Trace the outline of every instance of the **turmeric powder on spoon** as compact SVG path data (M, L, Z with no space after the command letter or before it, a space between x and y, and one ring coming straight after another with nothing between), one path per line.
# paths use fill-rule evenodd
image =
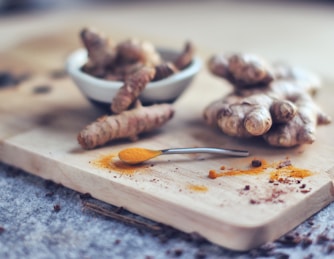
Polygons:
M120 160L128 164L138 164L155 157L160 155L163 152L160 150L153 150L141 148L127 148L129 149L125 149L119 152L118 157L119 155Z

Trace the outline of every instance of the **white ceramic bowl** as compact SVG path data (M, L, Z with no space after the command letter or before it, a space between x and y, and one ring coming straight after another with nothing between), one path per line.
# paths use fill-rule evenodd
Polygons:
M87 62L87 51L84 49L78 49L69 56L66 63L66 70L84 95L91 101L99 103L110 104L112 99L118 90L123 84L123 82L117 81L110 81L94 77L81 71L81 67ZM192 63L186 68L164 79L149 83L139 97L143 103L166 102L171 102L177 99L191 82L194 77L199 71L201 67L201 62L198 57L194 57ZM172 60L178 56L179 52L173 50L158 48L159 53L164 60Z

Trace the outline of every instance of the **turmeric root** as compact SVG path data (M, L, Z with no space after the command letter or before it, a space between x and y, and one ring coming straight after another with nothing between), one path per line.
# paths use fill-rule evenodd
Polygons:
M282 67L268 65L266 70L262 65L261 72L251 73L248 71L256 71L260 66L257 64L239 62L239 69L230 67L230 60L224 55L216 55L209 60L208 65L211 72L219 76L228 80L234 87L233 91L221 99L213 102L206 107L204 111L204 118L207 123L212 126L216 126L224 133L231 136L242 137L262 136L270 145L274 146L289 147L302 144L311 143L315 140L315 129L317 125L326 124L330 123L331 119L317 106L312 98L319 88L319 81L316 76L307 73L306 71L293 69L288 66L280 66ZM235 60L239 60L243 58L235 58ZM267 78L271 78L270 84Z
M161 59L160 55L156 50L153 44L147 41L141 41L137 39L133 38L120 43L117 46L118 60L119 64L125 63L130 64L134 62L139 62L147 66L151 67L161 63Z
M81 39L84 45L87 50L90 62L83 68L91 72L97 73L104 74L106 68L113 63L116 57L116 53L115 46L111 43L109 39L104 36L100 33L93 29L85 28L80 32ZM96 72L99 71L101 72Z
M148 82L152 80L155 74L155 69L150 67L144 67L138 71L131 76L126 79L123 86L119 89L116 95L113 99L111 104L111 108L112 112L116 113L120 113L128 109L131 104L138 98L140 94L144 89Z
M153 130L161 126L173 117L174 111L170 104L158 104L150 106L144 107L138 104L136 108L128 110L116 115L106 116L100 118L96 121L85 127L79 134L77 140L84 149L91 149L105 144L110 141L115 139L128 138L132 140L136 140L139 134Z
M137 68L139 62L135 64L137 69L134 73L129 75L125 79L124 85L122 86L113 99L111 105L111 111L114 113L119 113L129 108L132 103L136 100L144 89L147 83L151 81L156 81L167 77L188 65L191 61L193 57L194 49L193 45L190 42L186 43L184 50L178 57L175 64L171 62L166 62L153 66L156 61L156 56L152 46L132 40L124 42L118 46L118 50L119 56L123 57L123 59L132 61L135 60L140 60L145 64L149 61L149 65L144 65Z
M116 81L124 81L130 76L131 76L144 67L146 66L140 62L135 62L137 63L123 65L115 66L114 66L113 70L108 72L108 73L105 77L105 79L109 80L113 80L113 77L118 79L120 79Z
M187 67L192 61L195 51L194 45L190 42L186 42L183 51L173 60L163 60L160 54L152 43L147 41L143 41L135 38L128 39L117 44L111 41L101 33L89 28L84 28L80 34L81 39L88 53L88 59L87 63L83 65L82 69L84 72L93 76L113 81L124 81L130 76L137 72L144 67L148 67L155 68L156 71L155 76L151 81L157 81L165 78Z
M186 43L182 52L173 62L174 66L179 70L181 70L188 66L191 62L193 58L195 52L195 48L193 44L192 43L188 41Z
M178 70L172 62L164 62L156 66L155 67L155 75L152 81L158 81L162 79L166 78L173 74L177 72Z
M174 61L170 62L164 62L156 66L155 65L156 73L156 74L153 80L153 81L157 81L167 77L185 68L192 62L195 51L195 47L192 43L188 41L185 44L183 51L178 55Z
M132 39L115 44L101 34L91 29L84 29L81 33L81 38L87 50L89 59L82 69L82 70L90 75L103 78L107 80L120 81L124 82L123 86L119 89L115 96L111 101L110 109L114 115L101 117L94 122L85 127L78 135L77 139L80 145L86 149L91 149L103 145L112 140L123 138L129 138L132 140L136 140L139 134L153 130L161 126L173 117L174 111L171 105L167 104L154 105L143 107L139 104L138 98L149 82L163 79L175 73L189 65L193 58L194 48L192 44L187 43L184 49L175 60L164 61L153 45L149 42Z

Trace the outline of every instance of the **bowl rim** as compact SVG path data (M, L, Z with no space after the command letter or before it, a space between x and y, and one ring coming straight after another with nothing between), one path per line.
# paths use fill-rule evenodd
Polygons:
M79 78L88 82L96 87L115 90L120 88L124 83L123 81L110 81L95 77L84 72L80 68L88 59L87 54L87 50L83 48L80 48L73 51L68 57L66 61L66 69L68 73L72 76ZM157 81L148 83L146 88L160 88L192 76L199 72L201 68L202 62L198 56L194 56L192 62L185 69L181 70L174 74L164 79ZM160 53L165 53L170 52L177 53L177 50L161 47L157 47L157 51Z

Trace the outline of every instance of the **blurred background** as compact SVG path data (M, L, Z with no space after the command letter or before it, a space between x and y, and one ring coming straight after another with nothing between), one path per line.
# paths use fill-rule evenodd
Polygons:
M153 2L151 3L159 2L164 2L157 0L129 0L125 1L119 0L74 0L69 1L63 0L0 0L0 6L1 14L11 14L19 12L30 11L43 10L53 8L57 8L82 7L93 5L110 4L114 4L119 3L128 4L142 2ZM334 3L334 0L283 0L279 1L275 0L258 0L254 1L238 0L232 1L234 0L222 0L225 2L262 2L263 4L267 4L270 2L278 2L281 4L297 3L301 4L310 3L318 4L325 3ZM169 3L174 2L198 2L201 0L185 0L181 1L175 0L170 0ZM208 2L213 2L209 0Z
M64 28L80 28L84 26L91 26L99 28L112 36L115 30L126 33L131 31L132 36L139 35L160 44L178 47L187 39L192 40L205 54L220 51L244 51L258 53L272 60L283 59L289 62L302 65L326 75L332 75L332 69L325 60L334 60L333 42L334 14L334 1L324 0L313 1L301 0L283 1L265 0L208 0L204 1L196 0L173 1L151 0L71 0L0 0L0 35L10 35L0 41L0 50L7 49L24 38L38 36Z

